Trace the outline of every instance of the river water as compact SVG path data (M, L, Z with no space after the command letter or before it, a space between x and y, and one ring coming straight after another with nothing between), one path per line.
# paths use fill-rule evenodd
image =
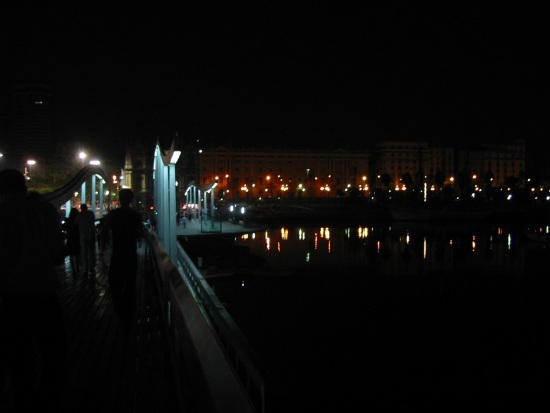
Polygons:
M549 256L546 244L527 242L524 232L534 230L521 224L508 226L490 225L401 223L342 227L278 227L237 237L231 241L235 251L250 253L246 262L254 262L251 269L244 264L231 277L209 278L209 282L263 362L267 379L267 412L401 410L447 410L461 405L465 408L496 407L536 400L548 391L548 330Z

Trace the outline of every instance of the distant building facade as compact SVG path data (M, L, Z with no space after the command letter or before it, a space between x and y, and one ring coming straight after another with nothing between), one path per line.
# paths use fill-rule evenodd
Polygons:
M473 184L477 182L496 187L504 186L512 176L521 182L525 175L525 142L520 140L511 143L495 144L481 144L466 148L432 145L422 141L407 141L385 140L364 151L326 150L239 149L230 149L226 147L206 148L182 148L182 165L178 166L178 174L181 178L182 190L192 181L205 186L217 180L217 198L300 197L342 196L351 191L369 193L374 190L386 188L382 176L389 176L388 189L403 189L406 182L420 188L449 186L456 188L464 178Z
M140 143L131 144L126 146L125 162L122 171L121 187L132 189L134 193L134 198L133 203L135 208L144 212L150 205L153 205L153 175L152 171L153 167L153 151L148 147Z
M223 147L203 149L200 155L199 164L200 171L199 176L200 184L205 185L217 179L218 184L217 189L219 197L238 198L250 198L284 196L296 197L317 196L333 196L343 193L351 188L367 188L368 152L353 152L342 150L329 151L305 150L243 149L235 150Z
M522 139L511 143L487 144L482 143L466 148L430 145L426 142L402 141L383 141L376 145L370 153L371 175L377 178L384 174L388 174L391 178L391 188L400 188L404 174L410 174L416 184L420 181L426 182L430 185L436 185L438 177L442 178L441 182L447 185L453 185L459 177L466 177L470 180L480 180L491 179L491 185L497 187L504 186L511 176L521 180L525 177L526 166L525 161L525 143ZM377 181L374 186L381 187Z

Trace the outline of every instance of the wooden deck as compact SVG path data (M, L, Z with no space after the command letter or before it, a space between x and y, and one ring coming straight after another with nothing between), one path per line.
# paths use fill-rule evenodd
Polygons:
M106 271L99 255L95 276L88 277L81 274L73 274L67 258L64 268L60 268L60 299L64 313L68 337L68 378L59 412L179 412L183 411L176 388L166 341L150 262L143 245L139 251L138 284L138 296L134 333L126 343L113 306ZM4 385L0 390L0 411L6 413L13 411L8 375Z

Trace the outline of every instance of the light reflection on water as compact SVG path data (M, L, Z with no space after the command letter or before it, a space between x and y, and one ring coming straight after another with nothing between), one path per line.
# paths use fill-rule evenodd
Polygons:
M334 271L347 269L381 275L420 275L434 272L455 271L488 271L495 272L504 271L521 276L523 269L523 256L521 248L523 234L521 230L510 228L483 226L479 227L457 226L420 225L410 226L401 226L357 227L338 228L332 227L282 227L236 237L235 244L249 248L250 252L264 258L268 269L278 270L285 269Z
M547 369L538 362L538 348L545 352L550 342L541 328L529 329L530 325L548 325L550 319L546 309L548 281L526 277L534 268L546 276L546 263L542 268L528 267L528 252L534 245L526 243L522 226L458 225L414 225L358 227L280 227L238 237L234 243L265 259L263 270L242 277L208 280L269 371L269 412L343 411L346 403L350 411L359 403L366 403L373 408L429 408L435 405L440 412L460 401L471 404L483 387L485 399L498 403L502 394L516 395L531 391L530 378L546 377ZM526 361L524 354L532 354L534 363ZM285 400L298 400L290 406Z
M264 271L235 277L208 280L270 373L269 390L272 395L268 406L270 412L335 411L354 411L356 405L366 403L376 411L380 408L408 409L413 405L422 409L448 410L457 403L473 404L482 388L484 400L505 406L501 395L537 395L530 384L547 377L548 366L540 362L550 343L543 327L550 323L547 294L550 284L546 279L549 258L544 245L525 242L525 228L510 226L471 225L415 225L356 227L290 227L274 228L236 238L234 243L264 258ZM540 273L542 277L530 278L532 272ZM529 264L532 258L539 259L538 264Z

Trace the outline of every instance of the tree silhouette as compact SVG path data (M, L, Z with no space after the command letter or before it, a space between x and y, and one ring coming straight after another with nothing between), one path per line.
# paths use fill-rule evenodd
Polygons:
M383 173L380 179L383 185L385 186L387 192L389 189L391 181L391 177L389 174L385 173Z
M402 177L402 181L405 186L407 189L411 189L412 187L413 180L411 174L407 172Z

